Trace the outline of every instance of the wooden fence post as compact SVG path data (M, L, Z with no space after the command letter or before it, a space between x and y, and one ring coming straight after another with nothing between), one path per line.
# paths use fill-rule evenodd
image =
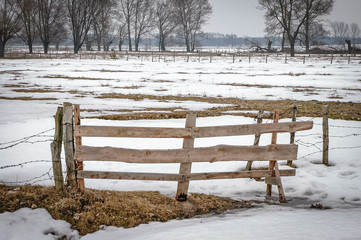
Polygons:
M262 122L263 112L261 109L258 113L257 118L257 124L263 123ZM255 134L254 145L254 146L258 146L259 144L261 134ZM250 171L251 170L253 161L248 161L245 169L246 171Z
M278 189L280 202L282 203L286 201L284 194L282 183L281 181L280 174L277 161L270 161L269 164L269 170L273 170L274 171L274 175ZM273 122L276 123L278 123L279 117L279 110L277 109L275 110L274 111ZM271 196L272 188L272 184L268 183L267 184L266 196ZM277 140L277 133L272 133L271 145L272 144L276 144Z
M330 65L331 64L333 63L333 55L331 55Z
M77 104L75 104L74 107L74 126L80 125L80 106ZM79 178L77 177L79 191L82 193L84 193L85 189L84 178ZM81 159L75 159L77 168L77 171L82 171L83 169L83 161L78 161ZM75 138L75 143L77 147L82 145L82 138L78 136L76 137Z
M64 113L63 120L63 138L65 154L65 160L67 168L67 170L66 185L70 187L72 190L76 189L76 171L74 157L74 151L73 130L73 108L71 103L66 102L63 104L64 110L63 108Z
M235 54L233 52L233 63L235 63Z
M296 122L296 118L297 112L298 110L296 105L294 105L292 111L292 122ZM290 144L294 144L295 140L295 132L291 132L290 135ZM289 166L292 166L292 161L287 161L287 165Z
M178 182L178 184L176 196L176 200L179 201L185 201L187 200L187 196L189 185L189 181L181 181L183 182ZM185 126L186 128L190 128L195 127L196 123L196 114L192 113L188 114L187 114ZM182 174L188 174L191 172L191 168L192 164L191 162L187 163L181 163L179 173ZM192 149L194 146L194 137L190 137L192 138L184 138L183 143L183 149Z
M52 162L55 187L57 191L59 196L64 196L64 183L62 171L61 157L62 141L63 127L62 129L63 109L62 107L58 107L55 117L55 127L54 140L51 144Z
M329 131L328 124L329 106L327 105L323 105L322 107L323 117L323 121L322 125L323 129L323 156L322 160L324 165L328 166L329 164L328 159L329 141Z

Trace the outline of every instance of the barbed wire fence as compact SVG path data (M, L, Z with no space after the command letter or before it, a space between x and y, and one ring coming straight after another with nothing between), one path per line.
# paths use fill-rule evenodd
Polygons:
M30 144L35 145L39 143L45 143L53 141L52 137L54 136L48 134L53 132L55 128L51 128L32 135L28 136L18 139L6 142L0 142L0 150L7 150L15 147L22 144ZM0 184L13 185L30 185L50 180L51 181L53 180L52 167L47 171L38 176L33 177L25 180L9 181L0 180ZM11 168L22 168L26 165L29 165L43 163L47 163L51 165L52 160L42 159L38 159L36 160L26 161L18 163L6 165L0 165L0 176L2 171Z
M74 54L70 48L59 51L50 51L46 54L42 53L42 48L35 49L32 54L26 52L22 49L14 48L11 47L6 49L5 56L10 59L57 59L102 60L117 60L122 59L127 61L156 62L206 62L213 63L218 62L241 63L297 63L301 64L312 63L316 60L331 64L339 63L342 64L359 64L361 58L360 54L352 53L337 53L321 54L297 53L297 56L290 58L288 53L283 53L251 52L248 48L241 51L222 50L212 49L198 49L197 52L191 52L191 53L179 50L175 50L167 52L151 51L142 51L138 52L124 51L110 51L106 52L90 51L81 51L77 54Z
M25 166L29 166L39 164L49 164L49 169L40 175L29 178L29 179L13 181L5 181L0 178L0 184L11 185L32 185L47 181L54 181L53 168L51 159L37 159L35 160L25 161L23 162L5 165L4 166L0 160L0 176L2 175L1 172L11 168L22 168ZM298 157L299 160L306 159L311 156L318 154L322 154L324 150L322 147L323 141L322 131L321 133L300 134L296 134L295 144L297 144L307 149L307 153ZM41 143L49 143L53 141L53 135L48 135L54 132L55 128L51 128L29 136L14 140L5 142L0 142L0 151L8 150L23 144L28 144L35 145ZM330 135L330 139L345 139L352 140L353 138L361 136L361 127L353 126L329 124L328 126L334 129L349 129L354 131L360 130L360 132L353 133L345 132L344 134ZM357 145L351 146L337 146L328 148L329 151L342 150L361 149L361 144ZM294 106L279 114L283 117L291 112ZM318 141L310 141L310 136L314 139L321 139ZM322 127L322 124L314 122L314 125ZM255 117L253 123L257 123L258 117ZM316 117L307 119L307 121L315 120ZM63 175L67 175L67 171L63 171ZM60 161L64 161L63 157ZM265 122L268 123L269 119Z

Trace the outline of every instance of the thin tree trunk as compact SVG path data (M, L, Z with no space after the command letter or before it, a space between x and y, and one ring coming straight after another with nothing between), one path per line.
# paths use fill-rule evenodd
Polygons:
M43 45L44 53L47 54L48 53L49 43L46 41L41 42L43 43Z
M4 58L5 52L5 45L1 40L0 42L0 58Z
M295 56L295 38L289 36L288 38L290 46L290 56L293 57Z
M310 46L309 39L309 22L310 21L306 20L305 25L305 41L306 53L309 53Z
M33 53L33 47L32 43L29 43L28 46L30 55L31 54Z
M284 52L285 38L285 31L283 31L282 38L281 47L281 51Z

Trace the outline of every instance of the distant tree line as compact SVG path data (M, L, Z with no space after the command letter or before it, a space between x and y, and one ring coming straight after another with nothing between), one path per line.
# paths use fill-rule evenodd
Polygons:
M49 45L53 44L58 48L59 44L72 40L75 54L82 48L89 50L103 50L108 51L111 46L117 45L120 51L126 46L129 51L139 51L139 47L142 42L148 45L157 45L160 51L165 51L168 46L184 46L187 52L194 51L198 45L211 46L227 46L234 47L247 46L258 51L274 51L271 45L281 45L281 51L289 50L284 47L289 47L290 53L294 56L296 43L302 45L308 53L311 46L317 46L323 43L341 45L352 53L356 48L355 44L360 35L360 29L357 23L348 24L336 21L326 24L322 17L331 13L335 0L258 0L258 8L265 11L266 29L266 35L262 38L239 37L234 34L204 33L200 30L212 13L212 7L207 0L0 0L0 57L4 56L5 46L10 39L19 39L28 46L29 52L32 53L34 43L43 45L44 53L48 53Z
M165 51L168 39L174 36L179 36L187 51L194 51L201 28L208 19L212 12L212 7L207 0L0 0L0 57L4 56L6 42L15 37L20 38L28 47L31 54L34 42L41 41L44 49L44 54L48 52L49 44L58 45L71 35L74 47L74 53L78 53L81 47L85 46L89 51L95 43L97 50L109 50L110 45L117 43L120 51L126 42L130 51L138 51L140 42L148 37L157 37L160 51Z
M331 13L335 0L258 0L260 10L265 10L266 35L271 39L272 36L282 36L282 50L284 47L284 43L288 41L290 48L290 55L295 56L295 44L298 40L305 44L306 52L310 52L310 45L319 39L330 34L325 29L324 24L321 17L322 17ZM330 23L332 34L335 40L341 40L341 44L347 43L349 52L352 52L355 48L356 39L360 36L360 31L359 27L356 23L352 23L350 29L346 23L334 21ZM353 48L351 44L350 36L353 42Z

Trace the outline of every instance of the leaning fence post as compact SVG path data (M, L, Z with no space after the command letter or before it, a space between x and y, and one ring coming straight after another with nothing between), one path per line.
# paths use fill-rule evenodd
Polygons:
M84 178L80 178L78 174L80 173L78 172L83 170L83 161L79 161L81 160L79 157L75 159L77 168L77 178L79 190L82 193L84 193L85 189ZM80 106L77 104L75 104L74 107L74 126L76 126L80 125ZM77 147L82 145L82 139L80 136L76 136L75 139L75 143Z
M297 112L298 110L296 105L294 105L292 109L292 122L296 122L296 118ZM290 144L294 144L295 140L295 132L291 132L290 135ZM288 162L287 160L287 165L290 166L292 166L292 162L290 159Z
M52 162L55 187L59 195L62 196L64 195L64 183L62 171L61 157L62 141L63 128L62 125L63 113L63 109L62 107L58 107L56 114L54 117L55 119L55 128L54 139L51 145Z
M179 181L178 184L176 196L176 200L179 201L185 201L187 200L187 196L189 185L189 181ZM196 123L196 114L192 113L188 114L187 114L185 126L187 128L191 128L195 127ZM188 174L191 172L191 168L192 164L191 162L187 163L181 163L179 173L182 174ZM183 143L183 149L192 149L194 146L194 138L193 136L190 138L184 138Z
M65 160L67 168L67 172L66 183L67 186L71 187L71 189L76 189L76 171L74 157L74 151L73 130L73 108L71 103L65 102L63 105L64 109L63 126L63 136L65 155Z
M322 161L324 165L328 166L329 164L328 159L329 141L329 130L328 123L329 107L328 105L324 105L322 106L323 120L322 126L323 128L323 154Z
M258 113L257 118L257 124L263 123L262 122L263 112L261 109ZM258 146L259 144L261 134L255 134L254 145L254 146ZM245 169L246 171L250 171L251 170L253 161L248 161Z

